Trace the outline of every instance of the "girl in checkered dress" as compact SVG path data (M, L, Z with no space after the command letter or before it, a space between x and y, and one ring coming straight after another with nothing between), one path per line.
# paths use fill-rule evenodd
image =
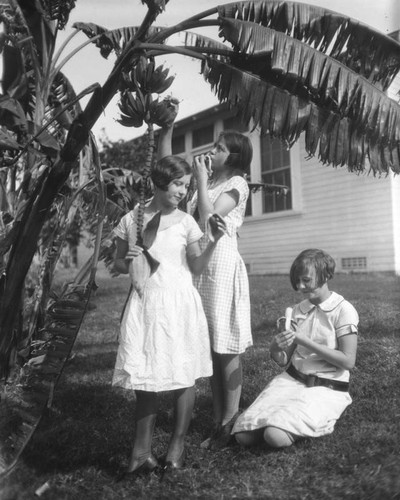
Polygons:
M210 240L207 231L207 222L210 214L217 213L223 217L227 226L227 234L220 239L205 271L195 279L195 284L201 296L210 331L213 361L213 375L211 379L211 387L213 395L214 428L210 438L204 442L203 446L213 449L225 446L230 439L230 432L238 411L242 387L242 369L240 356L252 343L248 278L245 265L238 251L237 240L237 231L243 222L249 191L244 175L249 169L252 157L252 146L248 137L235 131L224 131L220 135L213 148L208 154L195 158L193 163L194 175L197 182L197 189L191 201L191 212L198 214L199 224L205 234L200 242L202 248L206 247ZM210 162L209 168L206 161Z

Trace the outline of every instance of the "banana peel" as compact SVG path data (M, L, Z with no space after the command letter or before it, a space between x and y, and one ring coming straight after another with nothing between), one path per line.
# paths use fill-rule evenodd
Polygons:
M145 286L147 281L150 277L157 269L160 263L153 257L151 255L147 249L144 249L142 253L133 259L131 261L129 265L129 273L133 289L138 293L139 297L143 296Z
M160 263L150 254L149 249L155 240L160 222L161 216L161 210L148 222L143 232L143 252L138 256L131 260L129 267L129 273L133 289L137 292L140 297L142 297L146 283L149 278L157 269Z

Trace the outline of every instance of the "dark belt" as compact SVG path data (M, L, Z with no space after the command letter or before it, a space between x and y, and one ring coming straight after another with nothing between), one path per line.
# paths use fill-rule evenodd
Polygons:
M290 376L299 381L303 383L308 387L324 386L332 389L344 392L349 392L349 383L347 382L333 380L319 377L311 374L307 375L300 372L291 364L286 371Z

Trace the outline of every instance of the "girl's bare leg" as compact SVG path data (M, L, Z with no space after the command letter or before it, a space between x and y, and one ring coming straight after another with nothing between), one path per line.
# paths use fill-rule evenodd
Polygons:
M175 420L173 433L169 444L166 458L166 462L178 463L183 461L184 443L187 432L191 421L195 399L195 386L190 387L174 391L174 408Z
M221 354L213 352L213 375L211 378L211 386L213 397L214 423L224 425L230 421L238 412L242 388L242 368L240 355Z
M221 354L219 355L222 374L222 378L224 399L224 409L222 417L222 425L227 424L238 413L242 387L242 370L241 359L239 355Z
M212 393L213 409L213 418L215 426L220 425L222 422L224 410L224 400L223 377L219 355L212 351L213 369L213 374L210 380L210 384Z
M268 446L275 448L281 448L291 446L297 438L292 434L282 429L270 426L264 429L263 437Z
M264 442L269 446L273 448L281 448L291 446L297 438L290 433L281 429L274 427L266 427L264 428L257 429L250 431L243 431L235 434L235 438L238 443L243 446L253 446L261 444Z
M245 446L254 446L263 443L264 439L263 435L264 433L264 428L260 428L262 429L258 429L250 431L245 431L239 432L234 435L236 440L240 445Z
M127 471L130 472L135 470L142 465L151 454L151 447L153 434L158 408L158 393L142 391L136 391L136 397L135 434L133 447Z

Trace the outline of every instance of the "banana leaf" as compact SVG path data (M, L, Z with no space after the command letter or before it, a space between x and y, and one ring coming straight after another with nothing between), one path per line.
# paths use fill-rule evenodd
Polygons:
M125 27L109 30L101 26L94 23L88 23L78 22L73 24L73 27L78 30L83 32L89 39L95 39L93 42L96 47L100 49L100 54L107 59L111 52L115 52L118 56L124 50L129 42L136 37L140 28L136 26ZM149 27L148 34L151 35L160 32L162 28L153 27Z
M382 90L387 90L400 68L400 44L392 38L373 28L356 20L325 8L304 3L286 2L271 0L262 1L241 1L218 6L218 13L220 18L228 18L249 21L255 26L259 24L292 36L325 53L370 80Z
M98 187L99 197L99 204L97 214L97 231L89 279L85 285L75 284L65 284L59 295L53 294L54 298L49 301L45 312L43 326L38 333L40 337L37 349L33 348L31 358L22 368L19 384L14 383L6 384L0 408L0 477L7 475L16 463L36 429L46 408L51 406L54 389L60 377L65 364L69 357L89 304L91 293L94 288L96 271L99 254L105 208L105 189L101 172L98 152L92 139L91 144L95 151L93 156ZM61 242L57 251L50 255L53 267L58 259L60 252ZM65 236L63 232L59 237L60 242Z
M221 101L226 101L232 106L236 106L241 117L246 123L252 122L254 127L259 126L262 134L266 133L279 138L290 145L305 131L306 151L312 156L318 152L318 156L323 163L330 163L343 166L347 163L349 171L362 171L367 163L375 174L386 173L391 169L395 172L399 172L399 164L395 162L399 152L398 131L398 118L387 112L385 116L395 122L393 141L384 140L376 141L374 136L368 128L364 136L360 131L359 120L343 116L298 95L294 95L282 88L262 80L258 76L246 73L233 66L210 58L202 67L202 72ZM342 127L348 132L347 140L342 134L335 134L336 127ZM366 117L370 115L373 120L370 107Z
M221 20L220 35L232 43L233 47L243 55L243 64L241 59L234 60L236 67L253 72L272 83L278 82L280 87L297 94L309 95L311 100L320 106L326 106L343 116L348 116L367 132L371 140L387 141L391 144L400 140L400 106L362 76L353 71L334 59L282 33L247 22L229 19ZM293 61L296 60L299 73L295 75ZM388 122L393 126L387 127Z
M53 21L57 21L58 29L63 29L67 23L69 19L70 12L75 6L77 0L40 0L41 7L46 14L46 17Z

